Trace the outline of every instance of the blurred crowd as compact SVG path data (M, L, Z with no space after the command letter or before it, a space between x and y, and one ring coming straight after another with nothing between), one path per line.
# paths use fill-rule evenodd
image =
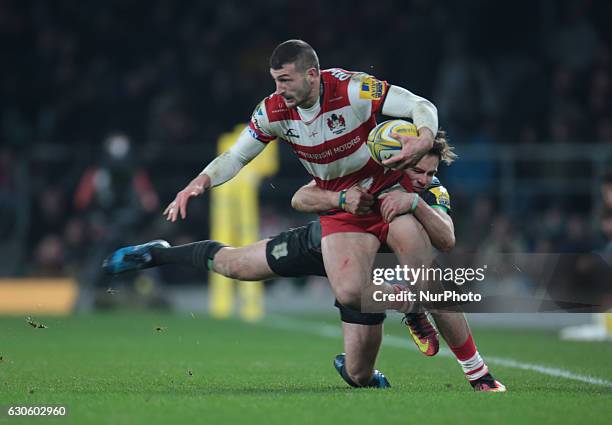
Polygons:
M0 233L2 237L0 274L58 275L76 273L97 248L167 236L174 244L208 237L208 215L205 202L194 204L190 222L169 228L159 214L163 204L215 154L218 135L247 120L256 103L273 90L266 60L277 43L289 38L305 38L317 51L323 66L366 71L435 101L441 122L461 156L462 145L485 150L492 146L548 144L552 150L564 143L606 146L612 143L612 36L606 16L607 2L590 0L489 2L485 0L447 1L421 0L364 3L346 0L298 2L263 0L249 6L234 0L213 3L192 0L110 1L84 4L75 0L0 0L0 42L3 58L0 76ZM450 171L445 185L455 194L458 248L468 251L575 252L602 248L612 240L610 174L586 173L591 183L584 193L601 191L601 197L580 198L581 208L567 207L575 201L556 194L521 210L505 210L496 189L481 182L500 178L498 166L482 162L478 168L467 167L475 183L454 191ZM269 223L263 236L307 220L289 211L290 189L267 196L262 223ZM285 149L278 180L305 182L304 174ZM560 179L569 177L563 168L551 176Z

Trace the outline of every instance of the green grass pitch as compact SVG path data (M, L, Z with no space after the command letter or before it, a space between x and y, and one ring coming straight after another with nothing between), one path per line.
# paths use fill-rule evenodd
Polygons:
M108 313L104 314L34 319L47 325L48 329L34 329L21 318L0 317L0 405L68 405L68 414L66 418L26 419L0 417L0 423L149 424L396 424L486 423L503 424L608 424L612 415L612 388L498 364L489 364L492 371L510 390L505 394L474 393L464 379L455 360L449 357L426 358L414 350L394 345L383 346L377 366L387 375L393 387L387 390L350 389L338 376L332 365L333 357L342 350L341 339L327 330L340 328L337 319L328 317L289 318L273 317L253 326L235 320L219 321L196 315ZM525 363L537 364L612 381L612 344L560 342L554 333L499 330L474 330L475 339L483 356L502 357ZM393 315L387 322L385 333L397 338L408 338Z

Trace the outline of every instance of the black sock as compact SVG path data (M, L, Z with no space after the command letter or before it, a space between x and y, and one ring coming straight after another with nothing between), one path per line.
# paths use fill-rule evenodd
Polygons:
M212 262L214 257L219 250L227 246L219 242L212 240L206 240L168 248L162 248L156 247L151 249L151 255L155 265L176 264L191 266L205 270L210 270L209 266Z

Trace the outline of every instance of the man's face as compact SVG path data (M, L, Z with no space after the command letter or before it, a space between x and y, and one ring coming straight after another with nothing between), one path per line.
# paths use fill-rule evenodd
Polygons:
M275 93L283 97L288 108L295 108L303 105L309 101L313 93L313 87L317 73L314 67L304 72L297 70L294 63L283 64L282 69L270 69L270 73L276 84L276 89Z
M430 184L437 171L439 163L439 159L437 155L425 155L415 166L408 168L405 172L408 176L414 188L415 192L419 193L426 189Z

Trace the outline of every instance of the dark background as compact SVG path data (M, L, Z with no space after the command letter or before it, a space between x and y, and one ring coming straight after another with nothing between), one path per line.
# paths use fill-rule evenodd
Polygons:
M75 275L105 249L161 237L178 244L209 237L208 198L191 203L189 221L169 226L160 216L164 205L215 156L217 138L248 119L255 104L274 90L266 62L275 45L289 38L303 38L317 50L322 68L336 67L367 72L432 100L439 109L440 122L462 158L448 170L441 167L440 178L451 194L457 233L457 250L484 256L489 252L586 252L610 246L612 195L606 207L604 181L612 160L612 116L610 3L603 1L441 1L425 0L368 2L340 1L285 2L278 0L208 2L204 1L0 1L0 275ZM283 146L280 173L262 183L261 232L264 237L309 219L291 211L289 201L294 190L309 179L288 148ZM130 153L120 160L108 154L109 139L128 141ZM166 277L170 282L190 278L189 272L171 272Z

